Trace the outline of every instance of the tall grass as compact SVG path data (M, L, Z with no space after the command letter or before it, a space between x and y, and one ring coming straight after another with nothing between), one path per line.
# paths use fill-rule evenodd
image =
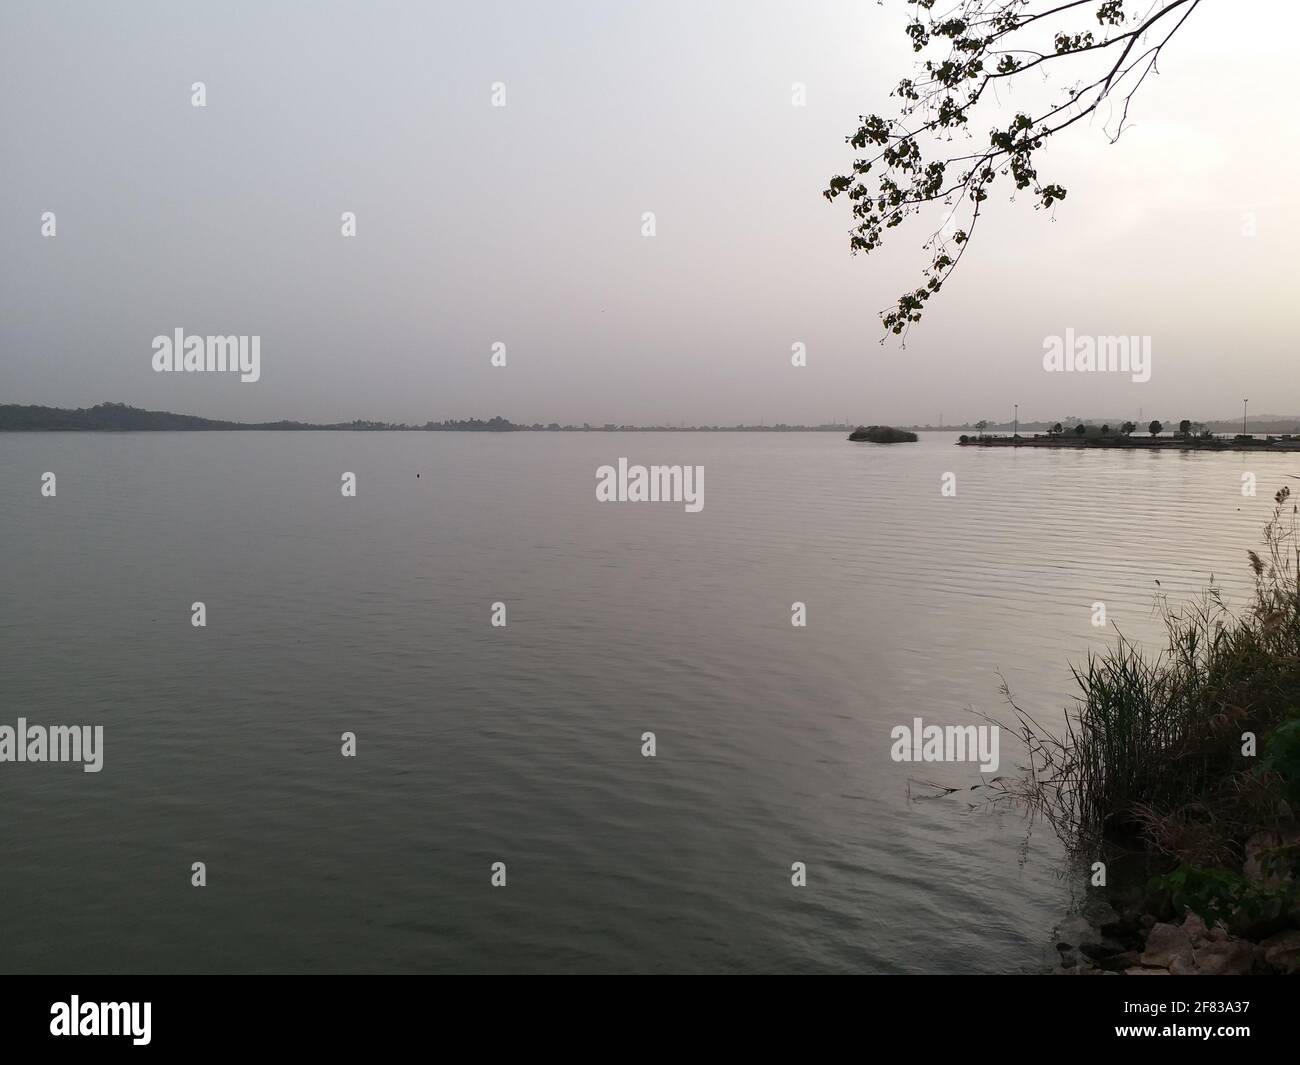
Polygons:
M1275 495L1275 508L1264 534L1265 553L1247 552L1255 580L1253 602L1238 616L1228 611L1215 587L1176 612L1160 601L1168 637L1165 649L1151 657L1125 638L1072 671L1080 693L1060 735L1043 728L1004 691L1017 719L1012 726L1030 752L1025 779L1000 781L1001 794L1025 803L1050 821L1069 845L1092 848L1104 843L1159 851L1188 864L1220 865L1240 856L1242 842L1250 832L1288 820L1293 815L1284 798L1286 783L1257 756L1280 725L1300 716L1300 545L1297 539L1297 510L1286 487ZM1245 733L1256 737L1252 753Z

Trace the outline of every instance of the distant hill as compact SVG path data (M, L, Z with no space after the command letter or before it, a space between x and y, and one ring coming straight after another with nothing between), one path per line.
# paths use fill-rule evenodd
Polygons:
M264 423L241 423L159 411L150 411L119 403L102 403L90 408L68 409L29 405L0 405L0 431L290 431L297 430L320 431L510 431L517 428L506 419L495 417L489 420L471 419L463 421L427 422L419 426L360 420L345 423L317 424L282 420Z
M290 421L243 423L136 408L126 404L109 402L89 408L69 409L29 405L0 405L0 431L384 431L436 431L625 432L774 432L843 431L851 427L846 423L828 423L815 426L778 424L774 425L694 426L646 426L607 423L603 425L545 423L517 424L498 416L486 420L475 418L411 424L364 420L324 424Z
M214 420L193 416L144 410L117 403L104 403L94 407L74 410L40 406L0 405L0 430L231 430L241 428L238 423Z

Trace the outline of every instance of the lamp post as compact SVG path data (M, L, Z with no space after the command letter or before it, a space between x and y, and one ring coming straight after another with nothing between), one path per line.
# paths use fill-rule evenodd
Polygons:
M1243 427L1242 431L1243 435L1247 435L1247 416L1246 414L1248 399L1243 398Z
M1018 404L1014 404L1013 423L1013 443L1018 437Z

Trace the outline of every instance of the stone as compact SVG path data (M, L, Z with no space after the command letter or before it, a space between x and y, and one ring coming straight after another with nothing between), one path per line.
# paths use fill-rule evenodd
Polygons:
M1057 938L1056 946L1058 950L1063 951L1080 946L1083 942L1094 938L1096 934L1089 923L1081 916L1077 914L1072 914L1062 921L1056 930Z
M1293 974L1300 972L1300 930L1290 929L1268 937L1259 944L1259 951L1263 961L1272 968L1284 973Z
M1255 946L1242 939L1233 939L1226 942L1208 942L1196 952L1196 971L1204 975L1248 975L1253 967L1255 956ZM1177 971L1171 967L1171 973Z
M1140 965L1140 954L1136 951L1125 951L1098 960L1098 964L1103 971L1120 972Z
M1180 926L1164 923L1157 923L1150 931L1141 959L1142 965L1148 967L1168 968L1176 959L1189 965L1194 963L1193 947L1185 930Z
M1088 958L1097 958L1121 952L1124 948L1122 944L1104 935L1084 916L1076 913L1069 916L1058 926L1056 948L1063 954L1073 948Z
M1209 930L1202 919L1196 914L1188 909L1183 924L1183 928L1193 946L1197 947L1204 943L1209 941Z
M1123 944L1097 933L1087 941L1080 944L1078 949L1085 957L1096 960L1123 952Z
M1106 925L1120 923L1120 916L1106 899L1100 896L1093 896L1084 903L1081 910L1082 915L1089 924L1100 929L1104 930Z

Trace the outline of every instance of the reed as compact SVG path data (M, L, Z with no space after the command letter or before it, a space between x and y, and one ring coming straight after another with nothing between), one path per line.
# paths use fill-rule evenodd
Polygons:
M1213 586L1195 602L1176 610L1159 601L1169 638L1163 651L1149 656L1121 634L1113 646L1072 670L1080 692L1059 733L1045 728L1003 691L1015 715L1010 727L1024 742L1029 758L1023 778L1002 778L991 786L998 796L1024 803L1051 823L1076 851L1106 845L1159 852L1184 865L1223 866L1241 860L1244 842L1252 833L1293 821L1293 801L1300 781L1300 645L1300 542L1297 538L1297 510L1286 487L1275 495L1275 508L1264 533L1264 553L1247 552L1255 582L1253 602L1238 615L1230 612Z

